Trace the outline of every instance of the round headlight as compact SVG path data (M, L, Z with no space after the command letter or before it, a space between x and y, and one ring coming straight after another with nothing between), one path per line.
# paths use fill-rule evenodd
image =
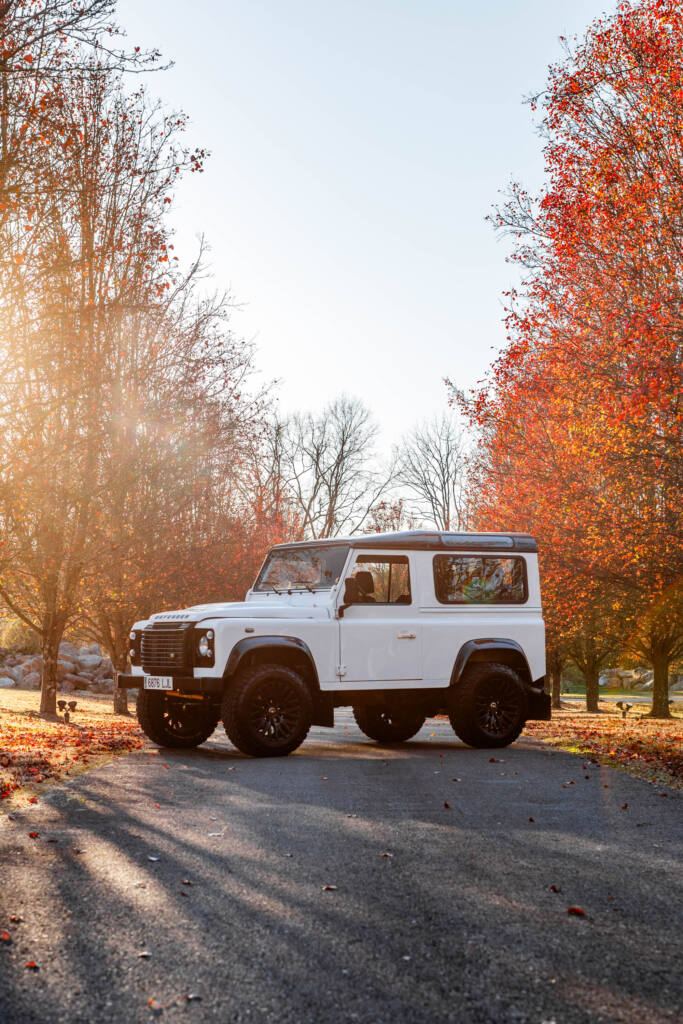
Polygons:
M136 635L135 631L131 631L129 635L129 637L131 640L135 640L136 639Z
M135 651L132 647L129 651L129 654L131 658L135 657Z
M214 638L214 634L213 630L207 630L207 631L206 635L209 640L212 640Z
M199 654L203 657L207 657L210 653L210 647L209 640L207 635L202 635L199 640L198 647Z

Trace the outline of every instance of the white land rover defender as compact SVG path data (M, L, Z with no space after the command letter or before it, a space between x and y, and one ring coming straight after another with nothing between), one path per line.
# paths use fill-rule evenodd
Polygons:
M290 753L304 741L311 725L334 727L334 708L351 705L358 726L369 738L384 743L407 741L418 732L427 717L446 712L457 736L472 747L502 747L516 740L528 719L550 719L550 696L544 691L545 649L536 542L530 535L485 533L407 532L278 545L271 550L244 602L193 606L186 610L160 613L136 624L130 634L132 674L118 674L119 688L138 688L137 715L145 734L163 747L194 748L209 738L221 718L230 741L241 751L252 756L278 756Z

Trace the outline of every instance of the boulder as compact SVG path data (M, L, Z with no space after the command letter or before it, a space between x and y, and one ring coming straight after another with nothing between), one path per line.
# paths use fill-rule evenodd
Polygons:
M91 684L91 680L89 678L76 674L70 673L65 676L64 681L69 683L77 690L85 690L89 688Z
M93 643L88 647L89 651L95 654L100 655L102 654L100 646L98 643Z
M74 674L77 667L70 662L59 660L57 663L57 680L60 681L64 679L67 674Z
M20 682L23 678L23 673L21 667L18 666L14 667L7 667L3 670L5 677L10 677L16 682Z
M62 694L72 694L75 690L73 684L67 680L65 680L60 683L59 689Z
M99 654L89 653L83 654L79 651L78 660L78 665L79 669L95 669L102 663L102 658Z
M78 653L78 648L73 643L66 641L62 641L59 646L59 651L60 655L64 655L68 658L75 659Z
M38 655L32 658L30 662L31 670L38 673L42 672L43 664L43 660L42 656Z
M94 692L105 694L114 693L114 683L113 679L103 679L94 683L92 688Z
M14 678L7 676L0 676L0 689L11 688L16 687L16 682Z
M26 688L33 690L39 690L41 687L41 676L39 673L31 672L24 676L22 685Z

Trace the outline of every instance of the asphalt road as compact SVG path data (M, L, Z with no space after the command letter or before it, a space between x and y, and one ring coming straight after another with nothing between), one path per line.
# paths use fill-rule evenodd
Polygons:
M283 760L249 760L232 750L220 729L206 746L189 754L143 750L85 774L0 824L0 927L12 932L12 944L0 942L0 1021L4 1024L124 1024L155 1019L154 999L167 1022L393 1022L633 1022L653 1024L681 1019L681 846L683 796L564 754L524 739L502 752L473 751L456 742L446 722L429 723L414 742L385 750L363 738L343 712L334 732L316 728L299 752ZM586 916L568 915L571 906L581 906Z

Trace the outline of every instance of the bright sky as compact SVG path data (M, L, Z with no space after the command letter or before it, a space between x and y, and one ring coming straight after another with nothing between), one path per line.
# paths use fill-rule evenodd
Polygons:
M506 248L483 219L512 175L534 189L541 182L541 145L523 98L544 85L547 65L560 55L559 36L582 31L604 6L597 0L310 0L119 0L119 18L133 45L158 46L176 67L149 80L151 90L192 117L191 141L213 152L203 176L190 176L174 210L180 248L187 249L202 232L208 238L217 285L228 288L241 307L232 317L235 333L256 340L259 367L266 379L279 378L282 409L317 408L343 390L361 397L374 411L388 446L413 422L446 407L445 375L466 387L481 377L504 338L501 293L515 277L505 260Z

